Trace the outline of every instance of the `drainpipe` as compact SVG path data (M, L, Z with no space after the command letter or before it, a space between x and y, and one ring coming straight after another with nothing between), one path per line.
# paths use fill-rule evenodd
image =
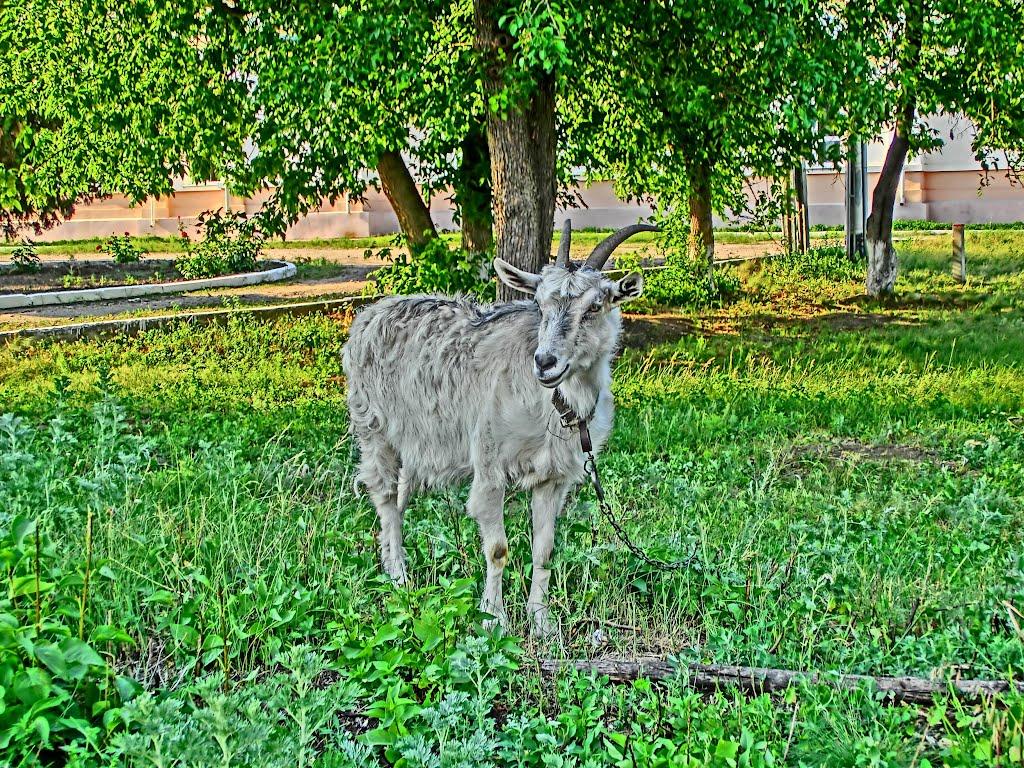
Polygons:
M852 259L860 258L864 252L865 227L867 215L867 167L866 144L851 141L848 147L846 170L846 223L845 230L847 256Z

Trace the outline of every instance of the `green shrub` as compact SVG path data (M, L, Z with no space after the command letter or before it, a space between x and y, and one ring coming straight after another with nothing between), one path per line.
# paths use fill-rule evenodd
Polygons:
M109 754L125 766L185 765L200 768L222 766L262 766L266 768L288 768L314 765L319 751L350 739L338 717L356 707L359 685L340 677L323 656L307 646L296 646L281 654L269 675L248 686L226 686L223 675L210 675L170 695L156 696L146 692L124 708L123 717L128 727L113 739Z
M253 271L263 252L265 237L247 217L244 212L218 211L202 213L198 218L199 224L196 230L204 236L194 243L183 227L178 231L185 251L174 261L178 272L187 279L197 279Z
M841 281L857 280L861 278L865 267L860 261L850 261L843 245L829 244L808 249L805 253L795 252L784 254L773 259L768 266L767 271L774 276Z
M719 303L737 294L740 287L738 278L730 271L717 270L713 282L706 265L689 258L682 249L669 251L663 267L644 270L644 289L642 298L627 305L630 311L651 311L658 307L674 307L679 306L704 307ZM645 261L635 254L625 254L616 258L616 268L631 271L644 269Z
M117 263L122 264L139 262L145 253L134 244L128 232L122 236L114 235L109 238L101 245L97 246L97 250L105 253Z
M12 250L11 261L14 266L14 272L23 274L39 272L41 269L40 259L36 250L35 245L30 241L26 240Z
M408 254L404 251L393 251L391 247L384 248L376 254L389 263L371 273L371 281L366 289L368 293L403 294L425 293L468 294L482 301L493 301L496 294L496 283L492 280L491 254L473 254L456 247L452 248L441 238L434 238L425 245L411 250ZM368 249L365 254L368 259L373 253Z
M29 766L51 764L61 751L76 745L96 748L105 732L118 722L120 701L131 697L139 689L131 679L116 675L94 648L103 646L111 648L129 641L125 632L110 626L87 627L85 620L90 571L103 565L86 561L81 571L65 572L57 565L53 550L44 540L35 520L18 516L0 537L0 559L8 581L0 596L0 764Z

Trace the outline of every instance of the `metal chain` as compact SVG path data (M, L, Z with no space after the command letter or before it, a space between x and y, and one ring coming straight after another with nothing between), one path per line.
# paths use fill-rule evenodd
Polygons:
M615 516L610 505L606 500L599 476L595 458L593 452L587 451L584 467L588 474L600 509L605 518L611 526L617 538L633 555L647 564L660 570L673 571L681 570L690 566L697 557L697 548L687 559L670 562L652 557L639 548L629 537Z

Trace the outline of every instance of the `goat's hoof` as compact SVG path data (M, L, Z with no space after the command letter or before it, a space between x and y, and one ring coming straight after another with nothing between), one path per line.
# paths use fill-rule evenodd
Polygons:
M386 564L385 571L392 582L399 587L404 587L408 586L409 582L407 571L404 564Z
M482 623L484 630L489 632L499 628L503 630L507 630L507 618L503 609L496 609L486 606L481 606L481 611L485 613L490 614L491 618L487 618Z

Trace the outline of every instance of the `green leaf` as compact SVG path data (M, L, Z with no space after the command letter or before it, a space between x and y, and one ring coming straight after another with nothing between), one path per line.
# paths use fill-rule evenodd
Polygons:
M43 716L38 716L33 722L32 727L38 734L42 743L45 745L49 746L50 730L50 722Z
M37 643L34 648L34 652L37 659L41 662L54 674L58 676L62 676L67 672L67 667L64 655L59 647L53 644L47 643L45 644Z
M74 662L91 666L97 666L102 667L106 666L104 661L100 655L90 646L85 642L76 638L68 638L61 642L61 647L64 653L65 658L70 662Z
M91 641L95 644L107 642L117 644L122 644L131 645L135 642L133 638L122 629L109 625L100 625L93 630L91 634Z
M23 576L12 579L9 591L10 598L29 595L35 595L37 591L36 577L33 574L28 576ZM43 594L52 590L56 584L52 582L40 580L38 584L38 593Z
M50 694L52 689L51 680L48 674L40 668L32 667L21 671L15 678L12 689L15 694L25 705L30 706L38 703Z
M37 527L37 522L35 518L17 517L12 524L12 529L14 536L15 546L22 547L26 538L34 533Z
M723 739L718 742L715 749L715 757L722 758L728 760L734 760L739 750L739 745L737 742L725 740Z
M430 620L416 619L414 622L414 634L423 644L423 651L428 652L437 647L443 639L443 634L438 627L436 622Z
M160 589L149 594L143 601L145 603L152 604L172 605L175 601L175 595L171 592L164 589Z
M143 687L136 681L126 676L120 675L114 679L115 687L122 701L126 702L130 701L143 692Z

